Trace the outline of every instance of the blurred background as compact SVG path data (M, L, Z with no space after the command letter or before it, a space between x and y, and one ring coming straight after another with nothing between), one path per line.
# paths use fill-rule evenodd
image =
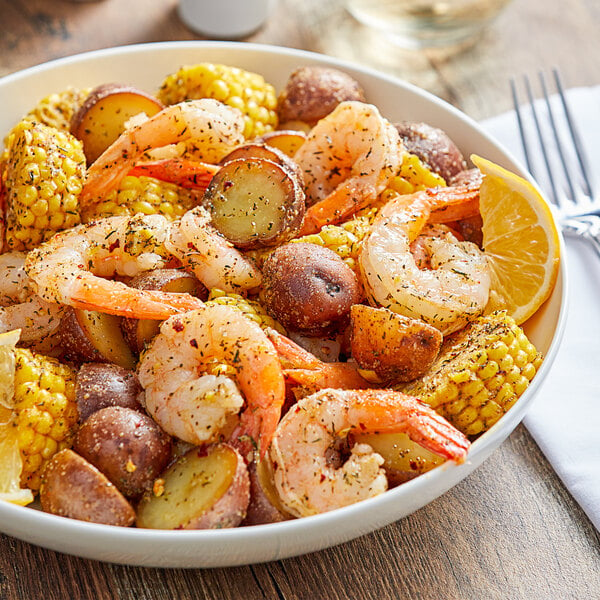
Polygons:
M599 0L571 0L567 3L556 0L513 0L480 35L462 45L418 50L406 50L394 44L382 33L357 21L346 8L348 0L272 0L272 10L262 27L241 41L279 45L319 52L364 64L405 79L452 103L475 119L482 119L510 108L511 102L507 84L509 77L523 73L535 74L539 70L559 66L568 87L600 82L600 38L597 34L600 12ZM106 47L136 43L175 40L209 39L189 28L178 15L178 0L101 0L91 2L62 0L0 0L0 75L63 56ZM196 0L210 6L207 0Z

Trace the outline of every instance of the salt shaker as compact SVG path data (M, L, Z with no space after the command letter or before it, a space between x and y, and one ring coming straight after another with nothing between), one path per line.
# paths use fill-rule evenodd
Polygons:
M260 28L272 11L276 0L180 0L178 10L180 18L189 28L201 35L212 38L228 39L245 37Z

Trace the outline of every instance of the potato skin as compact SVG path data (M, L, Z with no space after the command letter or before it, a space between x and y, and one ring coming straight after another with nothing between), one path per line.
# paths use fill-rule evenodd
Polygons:
M281 165L296 176L300 185L304 187L303 171L295 161L282 151L265 143L254 141L254 142L242 145L237 147L220 161L220 164L224 165L236 159L259 158L269 160Z
M133 409L116 406L111 406L93 413L81 426L76 434L73 449L87 460L106 476L120 491L125 497L134 498L151 489L154 481L166 466L171 456L171 439L149 416Z
M332 251L324 247L309 243L293 242L279 247L268 257L263 266L263 288L262 297L269 311L287 328L311 335L319 335L343 326L347 320L350 307L360 301L361 289L355 273Z
M281 129L265 133L257 140L282 151L288 156L292 158L305 141L307 136L304 131L292 130L281 130Z
M99 363L83 363L78 372L76 387L76 399L80 423L86 421L91 415L97 411L110 406L119 406L139 411L143 410L138 401L138 397L142 389L135 372L113 364Z
M130 504L113 484L95 467L72 450L66 449L56 453L43 472L40 493L40 500L43 511L57 515L96 523L127 527L135 522L135 512Z
M443 337L439 330L417 319L412 319L383 308L375 308L358 304L351 307L351 354L361 368L375 371L383 383L403 382L410 381L420 376L431 366L439 351Z
M340 103L348 100L365 101L365 95L359 83L347 74L336 69L316 66L308 66L299 68L292 72L278 100L278 107L279 121L283 123L291 121L302 121L312 125L327 115Z
M462 154L458 148L443 130L421 122L401 122L395 124L406 149L417 156L433 171L439 175L448 183L459 173L466 169L466 163Z

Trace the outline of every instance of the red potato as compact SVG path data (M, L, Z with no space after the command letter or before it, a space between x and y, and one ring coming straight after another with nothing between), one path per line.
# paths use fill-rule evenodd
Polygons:
M268 247L280 244L294 237L302 225L305 209L305 198L303 188L299 179L295 172L280 164L263 158L243 158L228 161L213 178L204 196L204 204L210 212L213 226L237 247L245 249Z
M92 163L108 146L114 142L125 129L125 123L132 117L143 112L150 117L162 110L163 106L158 99L130 85L112 83L98 86L88 96L77 112L73 115L70 128L72 134L83 142L84 151L88 164Z
M136 359L124 338L121 329L121 318L104 313L67 308L61 322L61 340L66 356L72 360L82 362L104 362L113 363L131 370L135 369Z
M144 495L138 505L137 520L138 527L157 529L207 529L237 527L245 517L249 501L250 487L248 470L242 456L229 444L217 444L206 447L194 448L177 459L161 476L155 483L153 491Z
M421 122L403 122L395 124L406 149L413 154L417 155L431 170L442 177L448 183L461 172L466 169L466 163L462 154L456 145L443 130Z
M351 338L350 342L352 355L361 368L374 371L383 383L389 383L410 381L420 376L429 369L439 352L443 338L439 330L422 321L397 314L385 308L375 308L364 305L357 304L351 307Z
M74 442L74 450L98 469L127 497L134 498L151 489L154 481L167 465L171 455L171 438L147 415L135 410L118 406L111 406L100 410L92 414L77 431Z
M326 116L341 102L351 100L365 102L364 92L359 83L346 73L332 68L316 66L307 66L296 69L290 76L278 100L278 113L280 123L300 121L313 125L320 119Z
M222 165L237 159L246 159L259 158L269 160L282 166L294 174L301 186L304 186L303 173L298 164L284 152L265 143L260 143L256 141L255 142L244 144L236 148L221 160Z
M250 482L250 500L246 517L241 525L246 526L264 524L278 522L292 518L284 509L279 499L275 486L269 460L266 458L261 461L257 459L248 466Z
M204 300L208 297L208 290L195 276L179 269L158 269L142 273L131 280L128 285L133 288L145 290L155 290L165 292L171 292L186 293ZM146 346L159 332L160 321L148 319L136 319L124 318L121 323L123 334L130 348L136 353L140 353Z
M263 266L263 286L262 297L269 312L279 320L286 328L310 335L320 335L339 328L347 322L351 306L361 300L361 289L355 273L332 250L314 244L293 242L279 247L268 257Z
M77 375L76 392L76 399L80 423L86 421L91 415L97 411L110 406L119 406L139 411L143 410L137 399L142 389L135 372L113 364L101 363L85 363L80 368Z
M113 484L95 467L72 450L66 449L56 453L44 470L40 491L40 500L43 511L61 516L90 522L127 527L135 522L135 513L131 505Z

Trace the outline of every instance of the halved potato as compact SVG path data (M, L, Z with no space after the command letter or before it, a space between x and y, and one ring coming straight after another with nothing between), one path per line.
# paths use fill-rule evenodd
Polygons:
M153 290L169 292L187 293L205 300L208 295L208 291L205 287L194 275L178 269L158 269L145 272L135 277L127 284L131 287L146 290ZM136 319L124 318L121 324L124 336L131 349L137 353L141 352L145 347L159 332L160 321L148 319Z
M40 493L40 501L43 510L60 516L109 525L122 526L131 526L135 519L135 513L131 505L113 484L95 467L72 450L66 449L56 453L43 471Z
M163 106L158 99L143 91L128 85L112 83L98 86L89 95L81 107L73 116L70 129L72 134L83 142L83 148L88 164L92 163L110 144L115 141L124 130L126 121L140 113L144 113L149 117L162 110Z
M279 150L291 158L294 156L297 151L304 143L307 137L306 132L298 130L276 130L265 133L257 140L263 142L270 146Z
M362 369L373 370L384 383L410 381L418 377L428 370L439 352L443 337L439 330L418 319L412 319L383 308L376 308L356 303L350 310L351 324L350 339L352 355Z
M305 198L303 189L297 176L287 168L273 161L261 158L235 159L224 165L213 178L204 196L204 203L211 214L213 226L239 248L248 249L278 245L294 237L301 227L305 210Z
M245 517L249 499L249 481L248 470L242 456L229 444L217 444L206 447L192 449L176 460L161 476L155 483L153 491L143 496L138 506L137 519L138 527L158 529L201 529L237 527Z
M270 460L266 458L261 461L258 458L248 466L250 481L250 500L246 517L241 525L256 525L283 521L292 518L285 510L282 505L275 487Z
M61 338L63 347L68 357L74 360L85 362L109 362L131 370L135 369L136 359L124 338L121 329L121 318L113 315L92 311L68 308L61 321Z
M379 454L384 458L383 468L385 469L390 485L394 486L405 482L443 463L445 459L429 451L410 439L406 433L392 433L388 434L361 434L355 435L355 442L368 444Z

